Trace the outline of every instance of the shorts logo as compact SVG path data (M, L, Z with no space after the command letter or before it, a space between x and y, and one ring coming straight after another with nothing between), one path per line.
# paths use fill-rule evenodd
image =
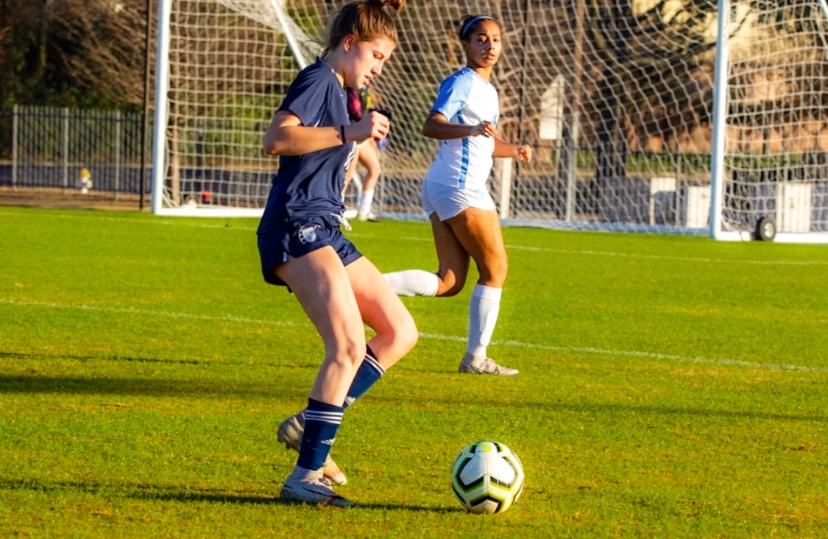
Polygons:
M298 237L299 241L303 244L313 243L317 241L317 234L316 230L320 225L310 225L299 229L298 233Z

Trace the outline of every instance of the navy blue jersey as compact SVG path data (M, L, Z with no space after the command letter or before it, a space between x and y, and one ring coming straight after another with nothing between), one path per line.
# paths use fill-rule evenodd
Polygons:
M258 232L260 234L269 234L286 223L294 223L321 216L328 218L333 214L342 214L344 210L342 198L346 168L356 154L356 143L347 143L330 148L295 156L281 156ZM302 70L289 88L279 110L286 110L298 117L302 125L309 127L350 125L346 102L346 92L340 84L332 68L319 58L315 63Z

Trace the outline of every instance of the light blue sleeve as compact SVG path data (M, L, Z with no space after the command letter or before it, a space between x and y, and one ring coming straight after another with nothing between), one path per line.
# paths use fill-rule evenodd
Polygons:
M453 118L457 113L463 109L467 102L472 89L472 78L466 75L463 71L459 71L443 81L440 86L437 97L431 110L441 113L448 119Z

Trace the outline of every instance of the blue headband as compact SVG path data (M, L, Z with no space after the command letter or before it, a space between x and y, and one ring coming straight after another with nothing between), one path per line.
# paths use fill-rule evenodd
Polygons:
M473 17L469 20L461 27L460 34L460 39L463 40L466 36L467 31L475 24L483 20L494 20L492 17L483 15Z

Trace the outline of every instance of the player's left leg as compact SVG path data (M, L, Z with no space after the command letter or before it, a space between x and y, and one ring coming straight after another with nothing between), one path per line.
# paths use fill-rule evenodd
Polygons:
M364 256L345 267L350 280L363 322L375 331L374 337L366 344L379 366L386 371L414 347L418 338L418 331L413 318L405 306L377 268ZM353 385L348 396L353 397Z

